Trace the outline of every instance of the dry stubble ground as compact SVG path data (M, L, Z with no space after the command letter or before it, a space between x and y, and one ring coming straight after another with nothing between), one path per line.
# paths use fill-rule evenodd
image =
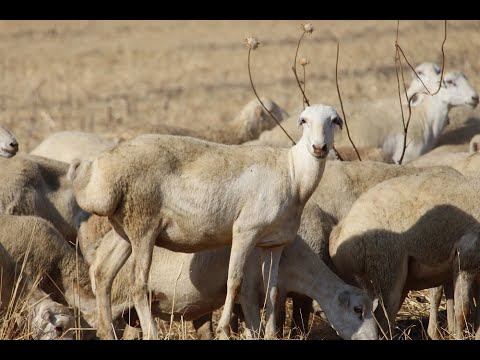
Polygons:
M114 135L131 126L165 123L198 129L213 124L221 125L235 116L241 107L254 97L249 82L247 70L247 51L242 40L249 35L256 35L261 42L260 48L252 53L252 72L259 94L269 96L291 113L300 109L302 102L291 68L302 21L205 21L30 21L2 20L0 26L0 122L14 133L20 144L21 153L27 153L51 132L69 129L83 130ZM311 60L307 70L307 94L312 103L327 103L340 109L335 87L335 62L337 41L340 41L339 82L347 115L351 102L398 96L394 64L396 21L362 21L318 20L312 22L315 27L313 34L306 37L298 54ZM473 86L480 90L478 51L480 47L480 21L452 21L448 22L448 36L445 46L445 70L460 69L466 73ZM441 45L444 34L444 21L415 21L400 21L399 43L413 65L426 61L441 63ZM450 123L441 142L448 142L450 135L469 128L464 137L467 142L472 131L479 131L478 110L453 109ZM420 319L427 315L428 306L417 302L416 298L425 292L410 296L399 317L411 320L405 324L412 338L425 338ZM191 327L176 334L182 338L192 338ZM322 338L323 334L316 325L311 332L311 338Z

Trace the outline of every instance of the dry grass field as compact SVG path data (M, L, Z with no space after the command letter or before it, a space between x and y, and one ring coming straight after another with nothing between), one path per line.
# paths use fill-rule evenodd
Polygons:
M232 119L246 103L254 98L247 71L247 49L244 44L244 37L256 35L262 44L251 56L252 74L258 93L270 97L292 114L302 108L302 98L291 69L302 21L263 21L257 20L213 21L30 21L2 20L0 26L0 123L10 129L20 143L20 153L27 153L52 132L69 129L82 130L114 135L130 127L163 123L198 129L208 126L219 126ZM312 103L326 103L340 109L335 82L335 63L337 40L340 44L339 80L345 111L348 117L349 103L377 98L398 96L394 62L397 21L356 21L313 20L314 32L302 41L299 55L308 58L306 92ZM473 86L480 91L480 21L449 20L447 40L445 44L445 71L458 69L464 72ZM444 21L400 21L399 43L413 66L425 61L442 63L441 45L444 35ZM411 294L399 314L399 326L404 330L402 338L424 339L429 307L424 291ZM449 133L463 131L480 131L479 108L474 110L454 109L441 143L448 143ZM317 316L308 339L335 338L335 333ZM171 338L191 339L195 337L190 324L173 324ZM160 326L168 333L169 323Z

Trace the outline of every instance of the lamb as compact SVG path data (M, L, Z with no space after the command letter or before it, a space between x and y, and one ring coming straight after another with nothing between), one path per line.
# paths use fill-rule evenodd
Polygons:
M295 241L286 246L281 258L279 269L279 303L284 302L287 293L293 291L310 296L320 303L332 325L343 339L378 339L377 327L371 315L376 304L359 289L346 284L335 275L319 258L306 241L316 236L325 236L325 226L319 222L321 210L317 205L309 202L305 207L302 217L302 221ZM192 253L175 252L159 247L155 247L148 287L152 294L152 311L154 315L166 320L170 319L172 309L176 319L195 320L206 316L213 310L221 307L225 300L230 248L226 247ZM97 237L110 228L108 221L104 217L92 216L79 228L79 244L87 262L91 264L90 272L103 280L110 267L110 263L104 259L112 259L116 257L117 246L122 246L124 242L111 229L103 239ZM260 272L261 260L260 251L254 250L246 265L246 273L238 299L244 310L248 331L247 336L251 337L258 332L260 321L259 312L265 298ZM112 303L128 303L129 275L134 268L131 256L117 275L112 286ZM214 336L208 328L199 335L204 338L210 338ZM316 226L305 227L314 220Z
M469 152L463 151L454 151L459 145L445 145L438 147L410 162L409 165L418 167L435 166L443 165L444 166L457 167L470 155L480 150L479 143L480 145L480 134L475 134L472 138L468 146Z
M75 159L92 159L101 152L114 147L119 141L119 139L113 138L109 138L105 136L97 134L79 131L60 131L52 134L46 138L30 152L31 155L40 156L67 163L71 163Z
M336 226L330 235L329 251L338 275L348 282L368 289L382 298L385 312L378 307L375 313L384 334L392 333L389 324L393 324L397 313L408 291L435 287L454 279L454 302L459 305L455 307L455 334L459 337L465 326L465 320L468 310L468 295L472 280L480 271L479 211L477 206L480 183L477 178L466 178L455 170L445 167L435 174L426 172L421 174L401 177L382 182L359 197L346 217Z
M0 127L0 157L10 158L14 156L18 152L19 146L18 148L18 143L17 141L7 129L1 126Z
M34 218L8 215L0 215L0 267L2 276L0 284L1 288L0 310L6 310L13 305L14 312L22 312L24 306L28 314L27 321L31 321L32 326L32 337L39 340L54 339L73 339L73 332L68 330L75 327L74 318L67 307L53 300L42 290L35 285L31 276L25 273L21 273L26 248L15 262L4 243L7 242L24 241L27 245L36 231L36 223ZM29 223L24 229L19 229L18 222ZM34 253L37 249L31 249L30 254ZM18 290L15 289L18 284Z
M72 162L69 172L76 198L81 208L88 212L108 217L117 233L127 242L122 254L114 261L114 278L131 253L134 261L134 303L146 338L157 338L157 332L148 304L146 285L154 244L176 251L193 252L232 244L225 304L216 333L224 339L229 336L229 324L234 303L242 282L244 265L254 246L263 248L264 261L262 272L265 285L268 277L264 264L271 260L271 274L268 282L267 323L268 333L274 333L275 320L274 311L277 289L278 265L283 247L293 240L298 229L303 208L320 181L325 165L327 155L333 144L334 126L343 126L343 121L332 107L324 105L313 105L304 110L297 122L304 127L304 133L300 141L290 149L253 146L249 147L218 144L187 137L167 135L144 135L120 144L112 150L102 153L93 161ZM96 333L101 337L113 338L107 305L110 301L107 288L106 301L98 296L99 323Z
M141 134L147 133L168 134L175 135L190 136L201 139L226 144L240 144L250 140L255 139L265 130L271 129L277 124L274 120L262 106L258 100L254 99L247 104L235 118L231 121L218 125L196 130L189 128L184 128L158 124L149 128L141 127L131 128L122 133L119 137L121 141L128 140ZM266 108L280 121L289 117L288 113L272 100L263 96L261 99Z
M69 242L75 243L78 228L81 218L85 213L77 204L69 182L66 178L69 165L62 162L30 155L18 155L11 159L0 159L0 203L0 214L23 215L35 215L50 221Z

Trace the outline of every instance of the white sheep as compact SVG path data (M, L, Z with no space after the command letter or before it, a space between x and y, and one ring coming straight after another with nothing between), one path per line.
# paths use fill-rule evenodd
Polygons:
M0 310L13 309L7 317L12 317L16 315L23 315L23 311L27 312L27 321L31 322L31 334L34 339L44 340L49 339L73 339L73 331L68 331L76 326L74 318L67 307L57 302L53 301L51 297L34 283L32 274L22 272L24 261L28 264L28 260L24 259L27 250L29 241L36 241L37 227L38 222L45 221L39 218L14 216L10 215L0 215L0 266L1 278L0 285L1 289ZM12 257L4 243L5 241L16 242L14 241L25 242L25 248L17 261ZM19 321L15 322L20 326L29 326L23 323L23 316L19 316ZM38 250L33 244L28 253L34 253Z
M407 146L403 162L407 163L430 150L434 147L441 133L448 123L448 114L452 107L466 105L472 108L477 106L479 99L477 94L468 82L464 74L460 72L450 72L445 75L439 92L434 95L417 95L410 100L413 105L407 137ZM363 147L369 146L380 147L391 156L394 162L398 163L402 154L404 134L401 114L397 99L386 99L382 101L358 103L349 111L349 127L352 138L356 146ZM345 136L338 136L338 145L348 145L350 140ZM403 111L406 122L408 119L408 107L404 106ZM440 75L435 80L440 81Z
M412 111L407 138L407 147L403 162L406 163L425 153L433 148L443 130L448 123L448 114L452 107L467 105L472 108L476 107L479 100L478 95L468 82L464 74L460 72L450 72L445 74L440 91L433 96L422 94L425 90L419 80L415 76L408 91L413 93L420 91L411 100ZM379 148L392 159L395 164L399 162L403 146L403 129L401 113L398 97L397 98L385 99L351 104L348 111L348 123L351 136L357 148ZM278 125L272 129L262 133L257 140L245 142L249 145L259 144L274 146L291 146L291 142ZM425 65L420 68L431 69L421 76L423 82L428 87L432 94L436 91L440 77L435 68L435 64ZM346 132L335 134L336 147L352 147ZM299 133L288 120L281 124L295 141L299 138ZM408 118L408 106L405 105L403 109L406 122Z
M343 121L331 106L313 105L304 110L298 120L305 132L297 145L287 149L254 146L250 147L218 144L187 137L164 135L144 135L120 144L112 150L100 154L94 161L74 162L69 169L77 202L85 211L108 217L117 232L130 244L116 260L117 273L132 251L134 261L134 303L146 338L156 338L157 332L149 309L146 286L154 243L172 250L193 252L224 245L232 245L228 276L226 301L217 331L218 336L228 337L230 319L235 299L242 281L244 265L248 255L256 245L264 249L264 264L271 263L271 275L268 283L267 328L275 327L274 308L277 292L278 265L283 247L294 239L304 206L320 181L328 152L333 145L334 126L342 126ZM112 337L108 308L99 306L99 323L97 331L100 337ZM267 284L268 270L262 265L264 284Z
M65 178L70 165L58 161L30 155L18 155L10 159L0 158L0 203L0 214L25 215L35 215L49 220L69 242L75 243L76 236L81 217L85 212L79 208L74 196L70 182Z
M480 145L480 134L476 134L471 140L468 146L469 151L455 151L458 147L455 145L445 145L437 147L423 155L412 161L408 165L419 167L434 166L448 166L456 168L462 164L468 156L480 150L479 143Z
M199 129L185 128L162 124L158 124L147 127L135 127L125 130L119 137L121 141L128 140L142 134L149 133L189 136L205 140L226 144L240 144L250 140L255 139L264 131L273 128L277 123L263 107L257 99L253 99L243 107L239 114L231 121L225 122L209 126ZM266 97L262 97L261 100L265 106L274 116L279 122L289 117L288 113L272 100Z
M1 126L0 127L0 157L10 158L14 156L18 151L19 147L18 148L18 143L17 141L7 129Z
M119 141L119 139L111 138L98 134L79 131L60 131L52 134L47 137L30 152L31 155L40 156L64 162L69 163L74 159L92 159L101 152L109 149L115 146Z
M480 272L480 230L478 205L480 185L478 178L466 178L455 170L445 167L439 172L426 171L420 174L400 177L382 182L359 197L348 214L334 229L330 235L330 255L338 274L346 281L368 289L382 298L385 310L378 308L375 314L384 333L388 334L393 326L396 314L409 290L419 290L434 287L454 279L455 316L456 320L455 333L459 337L465 326L464 320L468 312L468 295L473 277Z
M407 96L409 99L413 96L423 96L424 94L433 93L438 89L438 78L441 74L441 69L438 64L430 62L423 62L414 68L415 72L416 73L412 72L411 77L411 82L407 91ZM411 106L416 106L419 104L421 99L414 98L412 102Z
M316 204L308 202L302 214L302 220L296 240L285 247L280 261L279 272L279 305L284 304L286 295L293 291L310 296L321 304L331 324L343 339L378 339L377 328L371 313L377 305L359 289L346 284L333 273L320 259L308 242L318 243L312 238L328 236L320 216L321 210ZM148 284L148 288L152 295L152 311L154 315L169 321L172 311L176 320L193 320L198 319L223 305L225 300L230 248L226 247L192 253L175 252L159 247L154 247L152 265ZM125 242L112 230L102 238L97 238L110 228L109 222L100 217L93 216L86 222L82 223L79 232L79 243L86 260L91 264L90 273L104 281L111 278L106 274L112 269L110 260L115 259L118 248L124 246ZM254 332L258 333L260 322L259 312L265 298L262 278L260 274L261 252L255 249L246 264L246 273L237 302L241 302L247 325L248 336L252 337ZM120 270L112 285L112 304L127 304L129 296L130 274L133 270L133 262L131 256ZM204 338L212 338L208 331L198 334ZM100 290L106 286L97 283ZM329 252L324 241L325 252Z

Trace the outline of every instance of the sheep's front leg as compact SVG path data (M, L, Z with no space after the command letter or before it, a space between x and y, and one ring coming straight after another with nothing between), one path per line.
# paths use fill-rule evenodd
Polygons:
M260 306L258 301L259 297L258 290L255 286L255 284L253 284L248 290L246 286L242 286L242 290L240 298L241 307L245 322L245 335L246 339L253 339L260 338L261 330Z
M292 337L306 336L308 329L309 316L312 311L312 299L305 295L293 294L292 297L292 323L291 327L292 329Z
M124 265L131 253L131 248L130 243L115 233L114 236L106 236L102 241L101 246L97 252L95 260L89 270L91 282L95 284L95 289L97 308L97 336L101 339L114 339L115 335L112 326L112 318L111 291L114 279L123 265Z
M444 284L444 291L446 299L447 322L447 325L448 333L453 334L455 330L455 322L454 297L454 293L453 280Z
M230 322L236 298L241 288L246 261L252 250L255 244L253 240L254 236L247 236L244 234L239 234L234 232L232 243L231 253L229 263L227 286L227 292L224 307L216 329L216 334L219 339L228 339L230 335Z
M204 315L199 318L192 321L195 329L200 340L213 340L214 336L213 337L212 317L212 313L207 313L209 314Z
M429 289L430 312L427 332L431 339L436 340L440 339L440 333L438 325L438 311L443 293L443 285L437 287Z
M262 254L262 272L266 303L266 316L265 339L272 339L276 337L276 328L275 313L278 300L278 272L281 255L284 247L283 246L270 249L263 249Z

